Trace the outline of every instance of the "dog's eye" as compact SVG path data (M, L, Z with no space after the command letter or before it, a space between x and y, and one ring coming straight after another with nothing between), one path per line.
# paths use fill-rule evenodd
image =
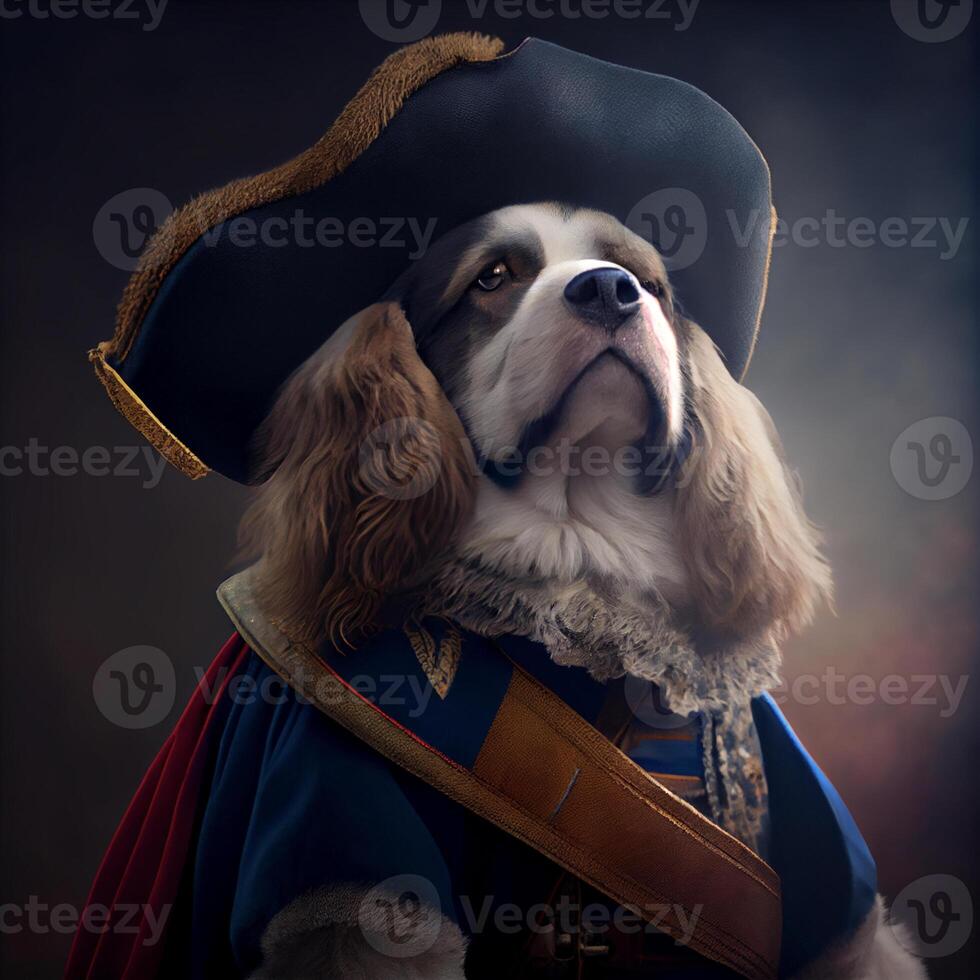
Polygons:
M509 275L509 270L505 263L501 262L496 262L484 269L475 280L475 285L485 291L492 291L498 288Z
M651 280L641 282L641 285L645 290L658 299L662 299L665 295L665 287L662 282Z

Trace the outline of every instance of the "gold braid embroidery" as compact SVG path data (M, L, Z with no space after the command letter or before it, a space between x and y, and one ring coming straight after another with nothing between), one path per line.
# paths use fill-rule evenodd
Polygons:
M421 623L405 624L404 631L427 678L440 699L445 699L453 682L459 663L461 652L461 634L453 623L446 623L446 631L437 649L434 637Z

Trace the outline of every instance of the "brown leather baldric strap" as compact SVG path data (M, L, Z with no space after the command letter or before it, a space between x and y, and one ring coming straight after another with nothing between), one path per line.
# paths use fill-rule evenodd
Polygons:
M648 775L556 695L514 664L510 683L471 770L449 758L355 691L326 661L306 645L293 642L258 612L243 576L237 576L219 589L219 598L244 639L269 667L325 714L394 763L540 853L615 901L701 954L752 980L774 980L777 975L781 926L781 906L778 875L753 852Z
M522 810L522 825L533 845L616 901L656 919L658 928L686 941L692 948L748 977L776 977L781 917L778 875L758 856L652 778L552 692L516 666L513 679L474 766L472 773ZM537 842L558 838L562 855L556 858Z

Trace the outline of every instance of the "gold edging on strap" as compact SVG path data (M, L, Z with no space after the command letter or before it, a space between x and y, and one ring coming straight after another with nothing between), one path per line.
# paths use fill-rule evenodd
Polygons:
M168 429L106 360L105 342L88 352L88 356L97 376L105 388L114 406L133 427L148 440L153 447L170 463L191 479L198 479L209 474L209 468L180 440Z

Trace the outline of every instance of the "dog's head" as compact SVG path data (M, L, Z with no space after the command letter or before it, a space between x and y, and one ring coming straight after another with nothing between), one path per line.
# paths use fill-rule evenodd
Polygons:
M677 311L663 262L654 248L606 214L545 204L504 208L445 234L373 305L346 322L288 381L259 436L256 470L272 474L243 523L247 542L262 559L262 591L267 607L286 623L311 624L336 641L352 642L371 623L385 599L418 582L442 555L460 552L513 576L569 581L592 576L609 586L664 595L694 630L712 641L781 633L806 623L818 598L829 592L829 574L787 471L770 418L752 394L731 378L709 336Z

